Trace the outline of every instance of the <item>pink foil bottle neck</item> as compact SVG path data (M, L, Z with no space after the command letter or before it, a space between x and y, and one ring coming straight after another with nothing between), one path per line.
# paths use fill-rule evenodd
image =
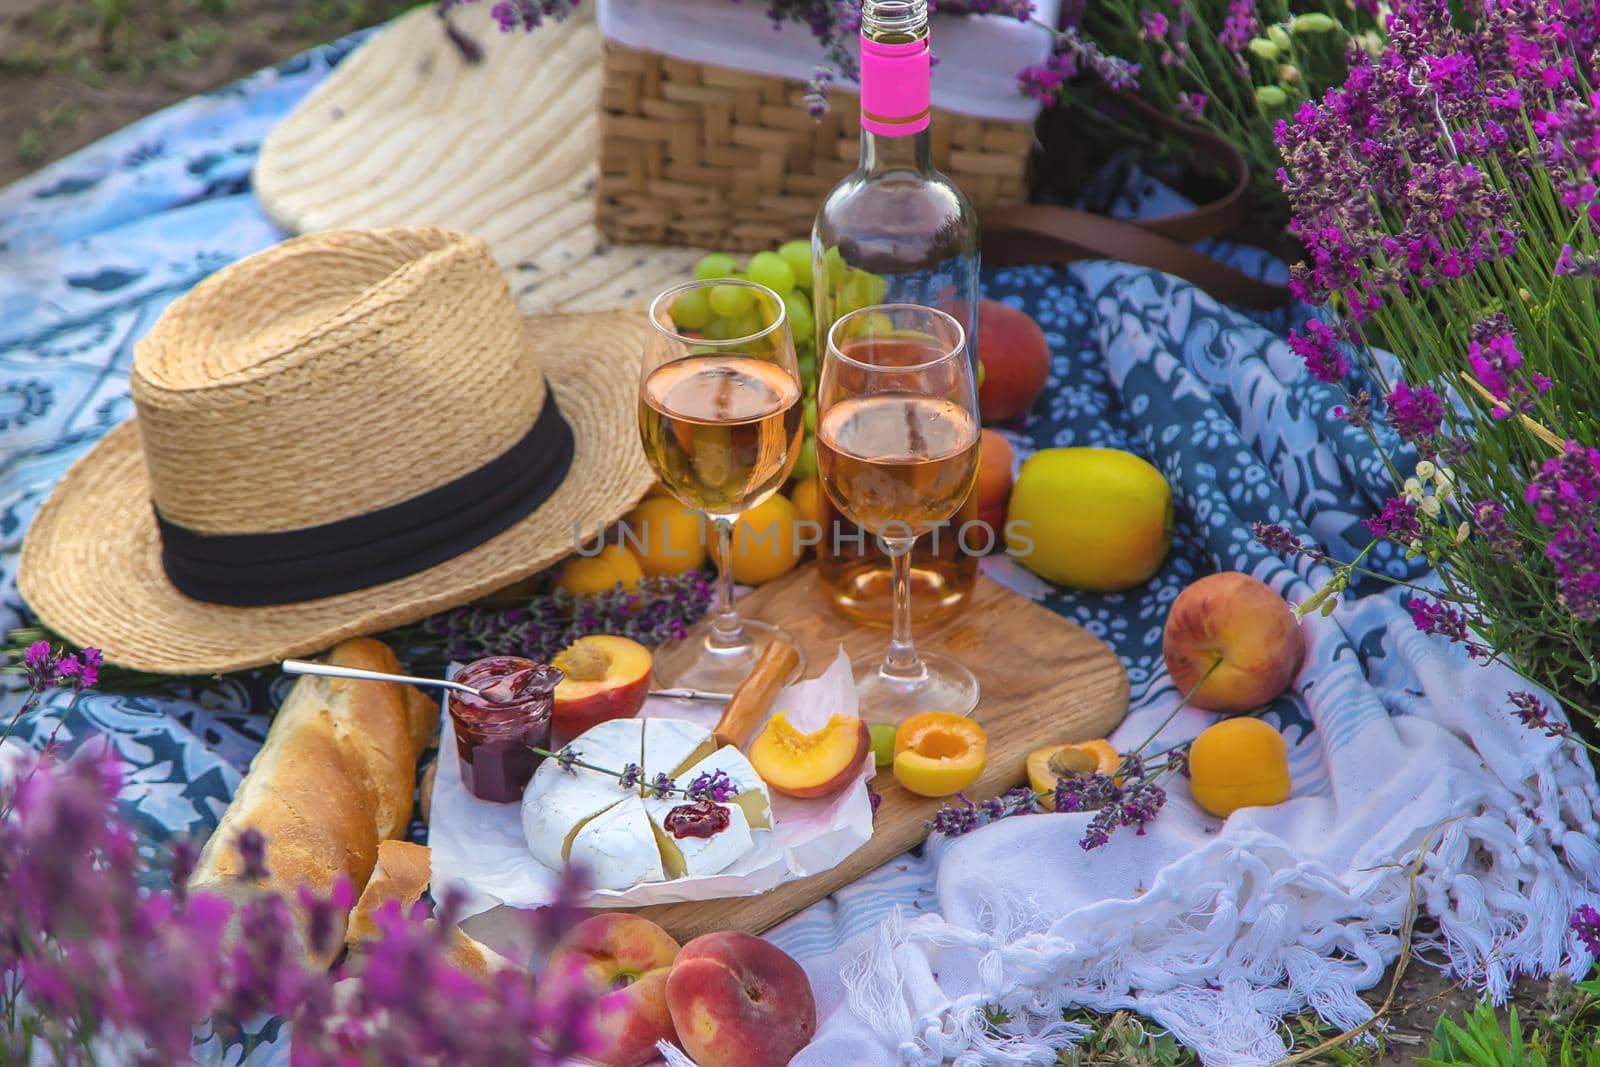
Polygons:
M928 37L913 42L889 43L875 41L863 34L861 38L861 126L878 136L899 137L912 135L928 128L931 112L931 55Z

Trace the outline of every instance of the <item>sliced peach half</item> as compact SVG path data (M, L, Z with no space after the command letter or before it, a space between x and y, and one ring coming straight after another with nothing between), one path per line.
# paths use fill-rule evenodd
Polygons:
M859 718L835 714L817 731L806 733L794 726L783 711L773 715L751 745L748 757L755 770L771 789L789 796L807 798L827 796L844 787L861 767L871 744L867 726Z
M1075 743L1065 743L1046 746L1029 753L1026 764L1030 786L1036 793L1047 793L1054 789L1057 778L1077 774L1097 774L1114 775L1120 768L1121 756L1113 745L1104 738Z
M592 635L580 638L553 658L552 665L563 671L564 677L555 689L552 728L557 744L563 743L603 721L634 716L647 698L652 667L652 655L648 648L628 638L609 635Z
M981 776L986 764L986 735L982 727L968 717L946 712L923 712L903 721L896 734L893 769L896 780L909 791L925 797L949 796L968 788Z

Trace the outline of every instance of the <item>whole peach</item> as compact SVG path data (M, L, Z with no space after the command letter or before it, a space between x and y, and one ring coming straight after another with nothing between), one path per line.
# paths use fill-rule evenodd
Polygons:
M1257 709L1283 692L1292 682L1304 657L1304 642L1297 618L1285 601L1263 582L1241 572L1220 572L1201 578L1184 589L1170 607L1163 634L1163 655L1174 685L1182 693L1200 685L1190 700L1195 707L1218 712L1239 713Z
M976 531L967 540L976 549L985 544L999 546L1004 544L1004 528L1013 482L1014 451L1008 439L991 430L985 429L981 432L978 473L974 493L978 510L977 520L989 527L993 538Z
M679 953L679 944L658 925L637 915L605 911L580 922L564 935L550 954L535 995L552 1011L571 993L594 998L594 1029L599 1045L584 1049L584 1056L603 1067L636 1067L657 1058L656 1042L675 1038L667 991L670 971Z
M979 411L985 423L1004 422L1029 411L1047 383L1050 360L1049 347L1042 329L1026 312L996 300L982 299L979 306L977 350L984 369L983 383L979 391Z
M799 964L782 951L762 939L736 930L698 936L683 947L667 981L667 1001L680 1044L700 1067L781 1067L810 1042L816 1030L815 1002L808 978Z

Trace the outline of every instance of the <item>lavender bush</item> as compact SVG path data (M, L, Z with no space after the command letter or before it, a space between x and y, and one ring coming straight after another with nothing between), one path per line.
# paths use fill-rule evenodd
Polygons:
M485 982L453 969L447 955L458 902L446 899L431 922L425 903L406 916L393 901L376 915L380 934L336 972L308 970L290 950L302 928L314 951L332 950L339 919L355 899L348 884L324 899L301 893L296 912L283 897L263 894L238 908L221 897L185 891L197 854L191 843L179 840L169 851L169 887L148 892L134 829L116 810L123 770L105 746L89 745L67 760L43 753L6 761L10 775L0 782L0 1004L0 1063L173 1065L197 1060L197 1033L245 1040L267 1014L290 1021L292 1062L299 1067L347 1067L396 1063L450 1065L556 1064L593 1047L592 1006L579 981L548 983L573 993L535 995L531 972L504 969ZM30 691L12 724L32 708L43 690L62 685L80 691L93 683L93 649L72 657L35 645L22 667ZM561 904L529 914L530 944L546 949L576 916L571 906ZM263 840L247 832L239 842L247 878L265 877Z
M1388 47L1379 54L1353 53L1346 83L1296 111L1276 134L1286 163L1281 179L1308 257L1292 274L1295 294L1339 313L1290 337L1312 374L1345 394L1345 417L1373 434L1373 420L1385 420L1408 448L1390 459L1398 493L1367 524L1371 532L1436 565L1438 594L1412 601L1418 627L1463 643L1475 658L1504 660L1592 723L1600 709L1600 667L1596 644L1600 605L1600 383L1592 353L1600 324L1595 277L1600 274L1600 97L1593 93L1600 11L1571 0L1472 0L1453 11L1443 0L1400 0L1387 20ZM1531 691L1508 695L1508 711L1537 729L1561 729ZM1360 559L1342 563L1322 605L1360 568ZM1280 530L1269 535L1279 548L1302 550L1299 540Z

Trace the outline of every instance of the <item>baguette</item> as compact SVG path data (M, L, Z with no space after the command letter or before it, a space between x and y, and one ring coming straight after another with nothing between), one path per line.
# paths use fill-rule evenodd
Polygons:
M298 912L298 892L302 885L318 896L328 896L342 878L360 894L376 866L380 842L404 835L411 815L418 757L437 724L437 705L415 688L394 683L304 676L294 684L243 780L202 852L189 884L191 889L221 895L239 904L263 892L282 894ZM328 656L330 663L397 674L401 668L391 650L376 640L361 638L342 642ZM267 878L254 882L242 881L243 865L236 845L240 832L254 828L265 837ZM331 962L345 931L341 928L325 951L311 954L303 943L296 947L304 961L323 968Z
M406 915L431 882L431 850L426 846L395 840L379 844L377 865L360 898L351 913L345 940L352 949L358 949L361 941L375 939L380 935L380 929L374 918L378 910L390 901L398 902L402 915ZM448 960L454 968L481 980L500 970L516 966L507 958L458 929L449 932Z

